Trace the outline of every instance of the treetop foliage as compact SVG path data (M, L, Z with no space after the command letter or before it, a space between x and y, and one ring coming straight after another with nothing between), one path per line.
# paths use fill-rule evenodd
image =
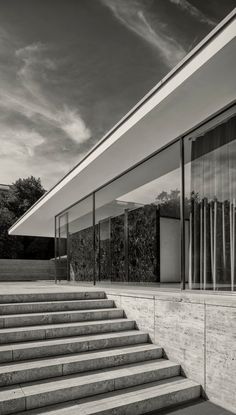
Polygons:
M24 179L19 179L13 183L6 197L6 207L14 214L17 219L27 211L45 192L45 190L42 185L40 178L36 178L32 176Z
M20 217L46 192L42 185L40 178L31 177L16 180L10 187L9 192L0 193L0 258L14 258L37 259L46 259L53 256L53 242L52 238L45 238L21 236L14 236L8 235L8 231L15 221Z

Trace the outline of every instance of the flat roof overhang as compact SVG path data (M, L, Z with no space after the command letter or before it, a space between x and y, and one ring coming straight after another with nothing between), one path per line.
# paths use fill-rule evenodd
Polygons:
M236 55L236 8L210 34L141 101L93 148L83 160L50 190L9 229L9 235L54 236L54 218L57 214L103 185L151 154L180 136L185 134L211 116L235 101L236 91L235 69Z

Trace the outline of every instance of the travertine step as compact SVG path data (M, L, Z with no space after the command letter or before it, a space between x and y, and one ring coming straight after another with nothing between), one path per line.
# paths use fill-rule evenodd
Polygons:
M16 294L0 294L0 304L11 303L34 302L60 301L80 300L89 299L102 299L106 298L105 291L94 291L76 292L72 292L64 292L38 293Z
M42 313L34 313L20 314L4 316L0 316L0 328L10 328L30 326L41 325L55 324L76 322L85 321L105 320L112 319L122 318L124 315L123 309L115 308L104 308L106 309L84 310L78 310L62 311Z
M194 382L182 377L172 377L174 378L154 382L129 388L94 396L93 398L86 398L58 405L22 412L17 415L140 415L170 407L182 404L189 401L199 398L200 394L200 386Z
M0 344L4 344L18 342L56 338L83 335L93 334L98 333L102 333L126 330L131 330L135 328L135 322L132 320L123 318L121 319L117 319L113 318L113 319L98 321L91 321L68 323L37 326L20 327L14 328L10 328L0 329Z
M123 330L125 331L112 332L89 335L59 338L46 340L15 343L14 344L0 345L0 362L4 363L14 361L20 361L28 359L33 359L43 357L58 356L66 354L106 349L114 347L139 344L148 342L148 334L137 330Z
M0 304L0 315L22 314L27 313L57 312L58 311L82 310L91 309L100 309L111 308L115 306L113 300L103 299L90 299L88 300L75 300L55 301L33 302Z
M161 358L162 356L162 349L159 347L148 343L146 344L114 348L96 351L90 351L83 353L72 354L43 359L36 359L0 366L0 386L6 386L24 382L28 382L43 379L72 374L113 367Z
M113 301L106 299L103 291L49 293L10 295L0 295L0 415L16 414L22 411L26 414L75 415L138 415L200 397L200 386L180 376L180 366L162 358L162 348L150 343L148 334L137 330L135 321L125 318L123 310L115 307Z
M180 366L165 359L159 359L149 362L125 365L120 368L115 368L95 371L88 374L64 376L60 378L55 378L47 380L28 383L22 383L16 386L6 387L0 389L0 411L1 415L42 407L71 400L82 398L121 389L178 376L180 371Z

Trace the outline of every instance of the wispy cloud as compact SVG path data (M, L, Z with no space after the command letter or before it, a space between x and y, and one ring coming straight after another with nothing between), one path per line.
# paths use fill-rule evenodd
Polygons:
M34 43L27 45L21 45L10 35L6 31L0 30L0 43L3 54L3 59L0 64L0 71L2 82L0 93L0 138L1 144L0 148L1 170L2 181L6 177L15 177L13 166L16 165L20 175L23 171L42 176L47 182L52 183L51 178L44 175L46 171L57 172L61 164L61 174L71 168L71 163L75 163L80 157L80 145L87 142L91 137L90 129L86 125L78 109L63 102L63 96L60 100L49 94L47 87L50 83L50 77L55 76L58 68L58 62L52 59L49 46L41 43ZM61 156L55 155L55 148L59 149Z
M133 32L159 51L167 66L171 68L183 58L186 52L182 45L175 40L171 35L167 33L166 26L161 20L158 20L158 16L154 19L146 4L142 1L138 0L101 0L103 4L109 8L117 19L128 29Z
M25 92L21 97L20 102L15 100L11 100L12 104L15 101L17 107L21 107L25 114L25 115L32 116L36 114L43 116L56 127L62 129L67 135L71 139L78 143L88 140L91 136L89 129L85 124L78 110L62 104L60 108L50 101L43 91L40 82L37 82L37 77L41 74L41 79L46 76L46 71L54 71L57 67L55 62L47 57L44 57L43 52L47 52L47 47L39 43L35 43L27 46L16 51L17 58L21 61L22 65L17 73Z
M18 129L18 130L7 125L1 125L1 157L16 157L21 160L28 157L28 156L32 157L34 155L34 151L36 147L44 143L44 138L38 133L34 130L26 129Z
M174 4L178 6L183 10L187 12L192 16L202 23L204 23L210 26L215 26L217 22L212 19L208 17L200 10L195 6L188 1L186 0L168 0L173 4Z
M69 107L62 102L59 106L57 102L57 104L50 99L42 86L46 78L48 72L56 70L56 64L53 60L46 57L47 47L39 43L35 43L15 50L15 58L14 62L16 74L16 82L5 82L0 92L0 106L13 113L18 113L23 115L30 120L34 120L35 117L39 116L54 127L61 129L68 138L79 144L91 138L91 134L89 129L85 124L80 114L78 109Z
M58 120L62 130L66 132L68 136L72 138L75 142L80 143L81 143L91 138L91 133L89 129L85 124L83 120L76 110L68 108L69 107L65 106L63 112L62 110L59 114Z
M78 1L75 8L65 8L66 1L59 2L55 20L55 10L46 2L40 2L35 7L35 14L30 12L27 1L23 0L21 9L0 2L0 48L1 52L0 67L0 173L2 181L10 182L18 177L33 174L41 177L45 186L51 185L78 161L114 123L118 121L132 106L182 58L192 45L202 37L213 23L212 16L221 15L213 10L213 0L207 9L210 13L204 16L200 3L192 0L99 0L103 7L91 1L88 8ZM223 1L219 6L224 10ZM46 13L48 18L43 20Z

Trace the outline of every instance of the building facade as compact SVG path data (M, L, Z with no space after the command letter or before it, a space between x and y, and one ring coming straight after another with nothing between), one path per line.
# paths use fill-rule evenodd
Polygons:
M140 328L148 329L151 339L164 347L167 357L181 364L186 375L200 383L206 396L221 405L235 411L236 360L235 339L236 303L235 298L236 278L236 100L235 64L236 60L236 14L234 10L173 70L88 153L86 157L12 226L9 232L13 235L55 236L55 259L59 269L58 278L62 277L60 265L66 264L64 274L73 283L106 285L108 298L114 299L116 304L124 308L128 317L135 318ZM127 291L127 285L139 285L139 290ZM121 291L111 288L121 286Z

